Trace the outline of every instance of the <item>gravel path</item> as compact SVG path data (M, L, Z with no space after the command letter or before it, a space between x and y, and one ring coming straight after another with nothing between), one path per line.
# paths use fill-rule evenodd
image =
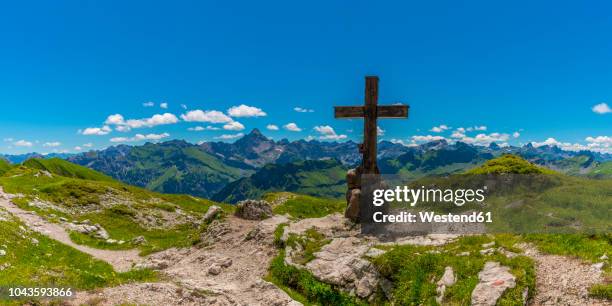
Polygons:
M103 261L107 262L113 266L116 271L123 272L130 270L133 265L138 263L143 260L139 255L139 250L105 250L97 249L75 243L70 239L69 234L64 227L58 224L47 221L33 212L27 211L20 208L10 201L10 195L6 194L0 186L0 207L2 207L12 214L20 219L25 225L31 229L69 246Z
M537 305L612 305L612 303L604 300L590 298L588 295L588 289L594 284L603 282L602 271L581 260L563 256L543 254L531 245L522 245L526 255L534 259L536 263L536 294L530 304Z

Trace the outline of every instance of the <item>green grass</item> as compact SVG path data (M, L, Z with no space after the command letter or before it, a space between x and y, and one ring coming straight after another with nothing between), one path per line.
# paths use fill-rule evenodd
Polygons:
M11 169L11 166L9 162L4 159L0 157L0 175L2 175Z
M13 219L5 221L0 221L0 237L2 237L1 248L8 252L5 256L0 257L0 266L8 263L9 267L0 273L0 286L34 286L38 287L45 286L71 287L75 289L86 290L102 287L113 286L128 282L155 281L159 277L153 270L134 270L122 273L115 272L110 264L106 263L35 232L28 232L24 234L20 229L21 223ZM38 244L33 243L32 238L38 240Z
M603 299L612 300L612 284L597 284L599 285L595 285L589 289L589 295L593 297Z
M327 199L304 195L299 195L295 194L288 199L285 203L278 205L273 208L273 213L283 215L288 214L292 217L298 219L322 217L337 212L343 212L346 206L346 201L338 199ZM286 193L269 193L264 196L265 201L272 202L279 196Z
M500 157L485 162L482 166L467 171L468 174L506 174L510 173L515 174L553 174L554 171L537 166L515 155L509 154L505 154Z
M479 281L478 274L482 269L486 261L495 261L509 267L517 279L515 288L509 289L504 293L498 302L498 305L515 305L518 301L522 301L522 291L528 287L530 296L534 293L535 283L535 271L533 261L527 257L519 256L511 259L502 254L495 253L491 256L480 255L481 245L492 240L486 236L466 236L442 247L429 247L409 245L390 247L388 252L373 260L382 275L391 280L395 286L392 303L398 305L435 305L436 287L435 280L440 279L446 266L451 266L455 273L457 282L446 290L443 304L458 305L469 305L471 300L471 293ZM505 235L496 238L498 245L512 244ZM457 256L458 253L469 251L470 256ZM434 250L440 250L440 253L430 252Z
M291 247L295 249L300 249L303 251L299 254L294 254L293 261L299 264L303 265L309 262L315 258L314 254L319 251L325 245L331 242L331 239L326 239L324 235L320 233L314 228L311 228L305 231L304 235L289 234L286 245ZM277 229L282 227L279 226Z
M211 205L219 205L228 214L235 208L231 205L217 203L207 200L185 195L160 194L136 187L125 185L116 181L98 181L71 177L36 175L40 170L23 165L12 169L0 178L0 183L8 193L25 195L25 198L13 200L20 208L33 211L53 222L59 222L59 217L82 221L86 219L99 224L108 231L111 239L126 241L123 245L113 244L79 233L71 233L71 238L77 243L104 249L120 249L139 248L143 255L173 247L186 247L197 243L204 226L198 227L186 223L167 228L158 228L152 229L144 225L138 218L138 213L145 211L151 216L161 216L168 213L176 214L178 209L197 218L201 217ZM45 209L29 206L28 202L36 198L56 204L57 209ZM129 241L138 236L144 236L148 243L137 246L133 245ZM102 205L107 197L120 199L120 203L109 207ZM68 208L67 212L59 211Z
M310 304L323 305L366 305L365 303L333 286L319 281L308 271L285 264L284 259L285 255L285 251L281 250L278 255L272 261L269 269L269 273L266 279L283 289L291 296L296 298L296 300L307 302L306 305Z
M34 158L28 160L23 163L24 166L34 169L45 170L52 174L67 177L84 179L98 181L113 181L111 177L85 167L77 165L58 158L44 159Z

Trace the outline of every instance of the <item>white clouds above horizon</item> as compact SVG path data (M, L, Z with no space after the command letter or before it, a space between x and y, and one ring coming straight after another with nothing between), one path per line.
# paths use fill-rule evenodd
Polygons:
M299 132L303 130L297 125L298 124L291 122L293 123L289 123L283 126L286 130L294 132Z
M228 140L239 138L245 135L242 133L238 133L236 134L225 134L215 137L215 139Z
M170 134L166 133L162 133L160 134L137 134L133 137L115 137L110 139L110 142L118 143L131 142L136 142L140 141L147 140L157 141L170 136Z
M53 141L55 142L47 142L43 144L43 147L57 147L61 146L61 142Z
M191 127L186 130L190 131L196 131L213 130L220 130L220 128L209 125L205 127L200 126L192 127Z
M136 128L153 127L161 125L174 124L179 122L178 118L174 114L168 113L162 114L156 114L149 118L135 119L131 119L125 120L124 116L120 114L109 115L105 121L105 124L115 126L117 131L126 132Z
M32 147L33 145L33 143L29 141L25 140L20 140L15 142L12 144L18 147Z
M326 126L315 126L314 129L316 131L320 134L319 139L324 140L339 140L346 139L347 135L342 134L338 135L332 127L328 125L324 125Z
M90 127L79 131L79 134L86 135L96 135L100 136L109 134L112 130L108 125L104 125L103 127Z
M152 107L156 104L155 103L150 101L148 102L144 102L142 105L145 107Z
M315 111L313 109L309 109L300 107L294 107L294 111L302 113L311 113Z
M160 108L165 109L169 108L168 107L168 103L164 102L162 103L160 103Z
M607 103L601 103L592 107L592 111L598 114L603 114L612 113L612 108L609 107Z
M446 125L442 124L442 125L432 127L430 130L432 132L439 133L447 130L450 128Z
M244 105L246 104L242 104L238 106L234 106L228 109L227 113L232 117L260 117L268 115L261 109L256 107L250 106Z
M224 125L223 128L225 130L237 131L244 130L245 128L245 126L239 122L237 121L233 121Z
M276 125L272 124L268 124L266 127L266 129L270 130L271 131L278 131L279 129L280 128Z
M199 110L193 110L181 115L182 119L187 122L197 122L218 123L228 123L234 120L222 112L214 110L203 111L198 109Z

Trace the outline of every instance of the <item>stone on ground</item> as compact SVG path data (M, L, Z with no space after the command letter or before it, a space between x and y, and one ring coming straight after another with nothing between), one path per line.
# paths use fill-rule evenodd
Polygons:
M252 220L262 220L268 218L272 216L272 209L270 205L267 201L261 200L245 200L238 203L236 207L235 215L243 219Z
M484 268L478 275L480 281L472 292L471 303L474 306L495 306L497 301L507 289L516 287L516 277L509 272L509 267L501 266L499 262L486 262Z

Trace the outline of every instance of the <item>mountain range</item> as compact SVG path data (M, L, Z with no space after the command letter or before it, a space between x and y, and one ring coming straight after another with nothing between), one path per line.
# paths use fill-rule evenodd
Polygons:
M146 144L139 146L117 145L102 150L63 156L49 155L44 157L60 157L77 164L96 170L125 183L164 193L180 193L209 198L220 201L233 202L250 197L258 197L267 191L293 191L307 194L342 197L345 170L359 164L361 157L355 142L329 142L313 140L289 141L285 139L277 141L267 138L259 130L255 129L233 143L219 142L206 142L195 144L180 140ZM379 167L384 174L397 174L405 178L414 179L427 176L439 176L462 172L481 165L486 161L507 153L520 156L533 163L570 175L598 178L612 178L612 155L588 151L565 151L555 146L534 146L530 144L520 147L510 146L502 147L494 143L487 146L479 146L460 142L450 143L445 140L438 140L416 146L408 146L383 140L378 145ZM24 155L3 157L13 163L19 163L32 157L42 157L38 154L33 153Z

